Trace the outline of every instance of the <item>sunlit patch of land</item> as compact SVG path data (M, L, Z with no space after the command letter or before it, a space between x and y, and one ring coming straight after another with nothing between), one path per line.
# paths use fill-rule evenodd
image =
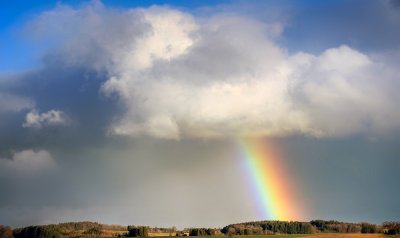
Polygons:
M250 235L234 236L231 238L400 238L400 235L373 234L353 233L320 233L316 234L291 234L269 235ZM223 235L221 236L196 236L196 238L219 238L228 237ZM171 236L162 236L158 235L157 237L159 238L163 237L164 238L171 238Z

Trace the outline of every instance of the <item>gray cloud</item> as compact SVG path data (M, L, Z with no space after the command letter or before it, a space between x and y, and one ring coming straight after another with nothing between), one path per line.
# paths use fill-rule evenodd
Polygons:
M34 107L34 101L28 98L14 95L13 94L5 93L0 92L0 113L9 112L17 112L25 109L29 109Z
M43 172L43 171L48 170L54 169L56 164L49 152L44 150L35 151L31 149L15 152L14 152L11 159L4 158L0 158L0 166L2 175L8 174L13 175L27 176L32 175Z

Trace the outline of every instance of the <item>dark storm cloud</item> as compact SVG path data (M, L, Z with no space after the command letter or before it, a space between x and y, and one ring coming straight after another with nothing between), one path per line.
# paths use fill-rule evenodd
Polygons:
M226 142L211 142L187 141L183 142L167 141L142 140L128 145L106 146L102 148L90 149L76 153L69 151L62 154L52 153L58 159L57 170L45 172L41 175L26 178L20 176L4 177L0 178L0 189L6 193L0 199L0 223L16 226L41 223L84 219L121 224L151 224L165 226L199 224L206 226L214 226L242 219L250 219L254 214L251 208L251 200L246 193L237 194L237 187L245 188L230 143ZM231 204L223 204L227 197L236 204L241 204L235 209L231 209ZM202 212L206 208L213 209L213 218L208 214ZM71 161L70 157L80 156L80 161ZM194 202L201 198L202 202Z
M275 1L273 5L281 10L274 16L269 4L248 1L218 7L207 16L191 14L171 8L157 7L142 9L109 9L98 2L76 8L61 5L40 15L29 23L27 34L41 44L52 43L44 53L41 67L21 75L0 76L0 163L20 172L0 174L0 191L5 191L0 198L0 222L14 226L87 219L111 223L192 226L212 226L255 219L254 195L246 187L242 164L231 141L226 138L244 135L268 135L285 137L276 142L286 153L287 163L293 165L294 182L303 181L304 185L297 188L299 192L308 191L310 219L319 217L359 221L365 219L375 222L396 218L399 191L390 189L398 179L398 136L400 117L397 104L399 100L398 57L395 53L400 41L397 13L385 1L344 1L313 5L308 1L301 3ZM25 126L27 113L45 117L51 111L63 113L69 123L48 123L44 118L40 127ZM37 173L27 174L21 173L30 164L24 159L28 156L39 162ZM370 186L381 192L370 194Z
M398 0L390 0L390 3L395 7L400 7L400 1Z
M2 89L15 95L21 95L35 102L35 106L30 107L45 112L54 109L61 110L68 116L70 121L67 125L62 127L55 125L40 129L23 127L26 115L31 109L26 109L15 112L3 113L1 126L2 136L0 136L2 151L10 149L15 150L21 149L27 146L37 147L58 146L62 145L66 147L83 147L100 142L106 135L107 127L112 120L114 114L118 111L118 107L112 99L106 99L98 92L101 85L106 79L104 75L89 69L65 66L57 60L56 63L46 64L42 69L27 73L21 76L17 76L12 80L2 84Z
M301 194L308 194L312 197L318 197L318 202L309 199L309 211L322 219L329 219L333 217L344 217L348 220L354 221L367 220L379 223L385 220L397 220L399 211L395 200L400 198L400 193L394 191L398 177L396 171L400 166L399 138L389 138L378 141L369 141L362 138L354 137L341 140L321 140L298 138L285 139L275 143L281 149L289 162L295 177L298 178ZM308 173L305 177L302 173Z

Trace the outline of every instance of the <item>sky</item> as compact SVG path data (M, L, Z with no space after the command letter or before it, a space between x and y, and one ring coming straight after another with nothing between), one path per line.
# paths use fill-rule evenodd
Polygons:
M221 227L232 223L271 219L308 221L314 219L333 219L342 221L379 223L400 219L400 191L397 187L400 180L400 95L400 2L396 0L375 0L319 1L306 0L246 1L237 0L215 1L104 1L17 1L0 3L0 167L0 224L16 227L31 225L87 220L110 224L131 224L164 227ZM256 159L245 155L247 147L242 141L255 141L265 149ZM249 168L252 159L266 161L266 170L258 167ZM261 176L267 178L268 182L260 183Z

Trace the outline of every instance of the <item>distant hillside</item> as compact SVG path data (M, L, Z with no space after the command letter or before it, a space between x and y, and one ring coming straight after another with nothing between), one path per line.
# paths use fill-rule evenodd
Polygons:
M72 222L46 225L30 226L22 228L18 228L13 231L14 238L50 238L73 237L115 237L127 233L127 226L101 224L94 222L85 221L83 222Z
M221 229L211 228L186 228L180 231L174 227L170 228L151 228L147 226L132 226L109 225L86 221L82 222L72 222L56 224L31 226L21 228L17 228L13 230L9 227L0 225L0 238L68 238L123 237L149 237L162 236L166 237L177 236L224 236L228 237L246 235L268 235L291 234L337 233L380 233L393 235L400 234L400 222L386 222L380 225L365 223L355 223L341 222L332 220L328 221L322 220L314 220L309 222L287 221L257 221L240 223L227 225Z

